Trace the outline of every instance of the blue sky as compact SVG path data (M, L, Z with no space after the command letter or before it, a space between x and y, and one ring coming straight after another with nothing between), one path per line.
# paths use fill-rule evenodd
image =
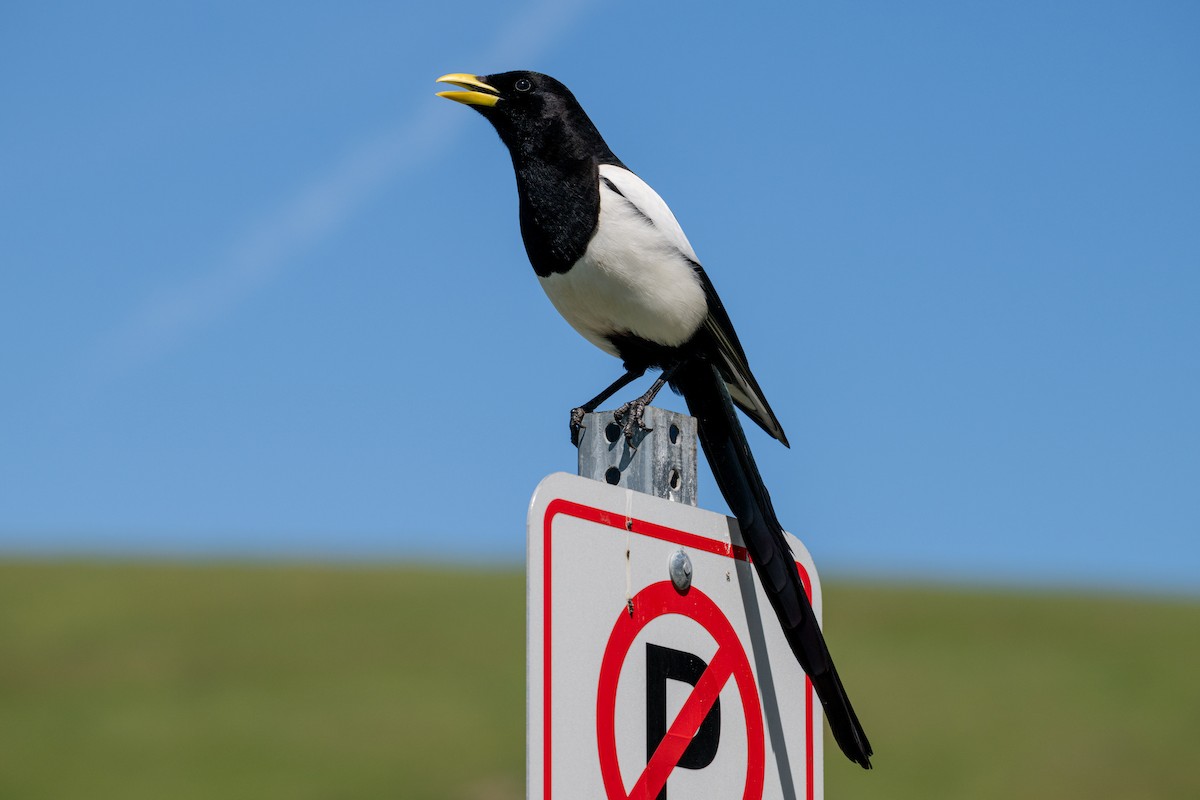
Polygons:
M755 430L751 440L783 520L829 572L1200 591L1200 49L1200 10L1192 3L805 3L736 9L685 3L533 2L507 4L273 3L9 3L0 14L0 488L0 551L451 558L518 561L529 494L545 473L574 469L566 412L618 375L619 365L574 334L546 302L522 253L509 159L486 122L465 108L434 97L439 74L534 68L571 85L616 152L671 204L724 299L760 380L794 444L789 452ZM725 510L707 477L700 504Z

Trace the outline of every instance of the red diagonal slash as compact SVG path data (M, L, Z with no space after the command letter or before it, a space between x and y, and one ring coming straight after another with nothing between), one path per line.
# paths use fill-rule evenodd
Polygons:
M654 800L663 788L670 773L676 766L733 673L734 661L727 648L721 647L717 652L700 678L630 793L629 800Z

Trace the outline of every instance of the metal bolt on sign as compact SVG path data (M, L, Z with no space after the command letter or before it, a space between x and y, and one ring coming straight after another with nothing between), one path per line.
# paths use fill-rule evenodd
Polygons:
M691 560L685 551L681 548L671 555L668 567L670 578L675 588L680 592L685 592L690 588L693 570Z

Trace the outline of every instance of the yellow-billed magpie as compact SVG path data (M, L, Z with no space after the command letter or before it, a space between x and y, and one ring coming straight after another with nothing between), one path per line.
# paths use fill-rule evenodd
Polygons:
M623 361L627 373L571 414L571 436L577 439L583 415L653 367L662 371L648 392L618 409L628 437L641 425L644 409L666 382L681 393L698 423L699 437L721 491L739 523L751 559L797 660L812 680L836 741L850 759L869 769L872 749L844 690L798 574L793 557L734 410L735 404L770 435L787 445L786 435L757 383L725 309L677 220L661 197L617 158L568 88L549 76L525 70L482 76L454 72L437 80L460 88L438 95L473 107L491 123L510 152L517 181L520 226L527 254L542 286L559 313L590 342Z

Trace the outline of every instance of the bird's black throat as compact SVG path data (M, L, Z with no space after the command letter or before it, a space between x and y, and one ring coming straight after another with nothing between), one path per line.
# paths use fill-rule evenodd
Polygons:
M551 163L540 159L522 159L522 163L514 156L519 202L520 229L527 254L536 274L541 277L568 271L584 254L597 226L599 215L599 183L597 166L592 160Z
M623 165L609 149L582 110L579 119L572 115L543 120L537 131L527 131L518 141L509 145L517 183L521 233L528 257L536 273L541 277L568 271L584 254L598 224L600 210L599 165L605 164Z
M586 250L599 221L599 166L604 163L623 167L592 122L567 88L549 77L532 73L509 73L484 79L504 88L518 75L532 79L536 89L527 95L502 90L501 99L494 107L476 108L493 125L512 157L519 195L521 232L528 256L536 273L542 277L568 271Z

